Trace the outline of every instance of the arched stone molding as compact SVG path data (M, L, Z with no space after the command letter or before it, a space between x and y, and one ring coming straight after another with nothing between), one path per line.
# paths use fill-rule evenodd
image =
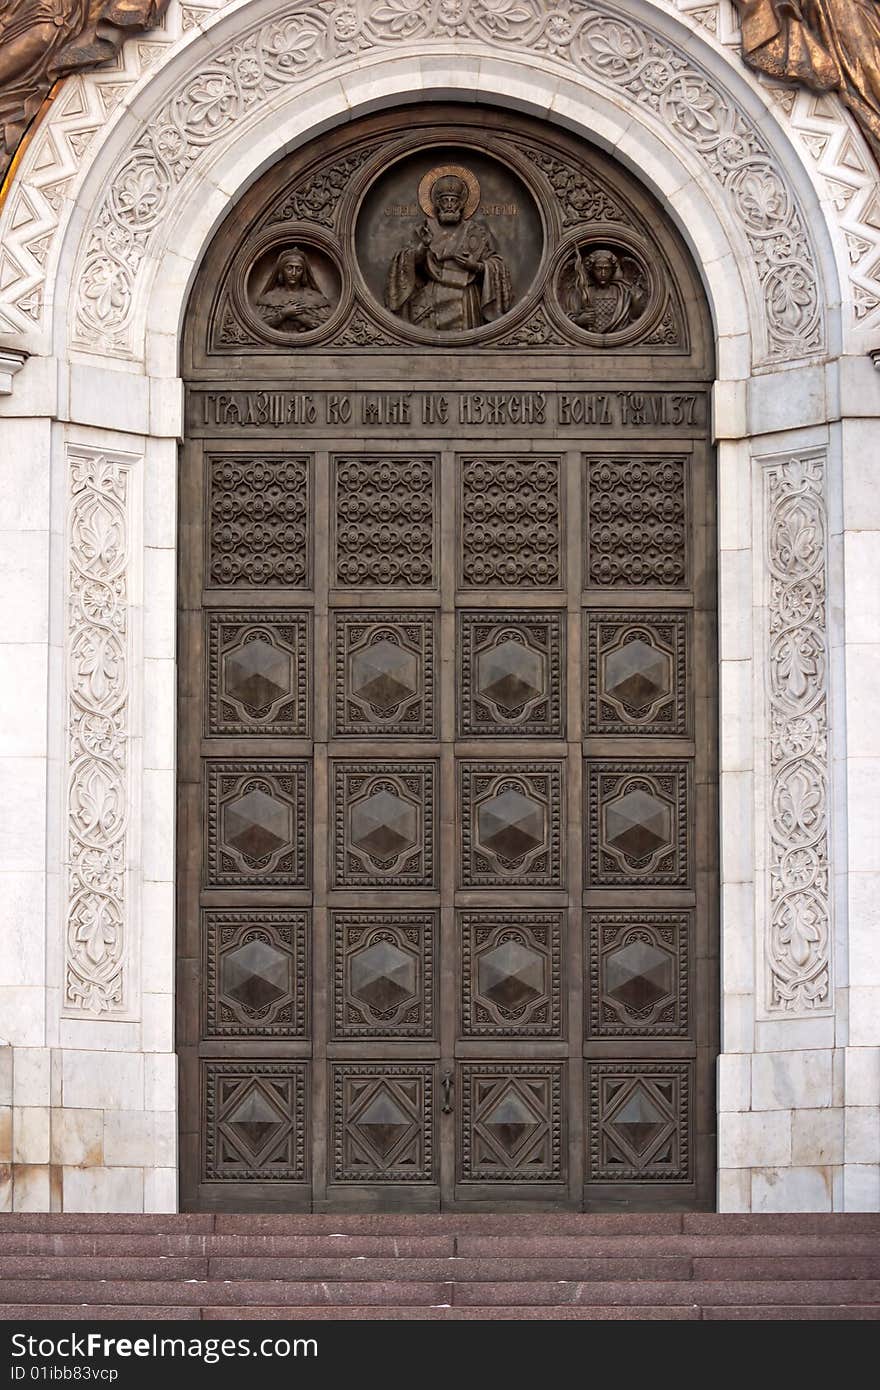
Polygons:
M23 158L4 214L6 253L0 315L33 350L47 350L46 336L33 330L67 311L59 296L78 219L71 221L60 260L58 230L70 195L113 223L111 239L121 230L119 201L95 205L94 185L117 183L134 124L155 118L165 92L183 93L198 74L201 56L210 52L214 66L224 50L269 17L293 16L293 50L281 55L289 70L274 95L312 101L318 56L325 72L340 70L344 106L359 98L344 70L354 64L363 73L392 50L402 62L414 54L428 59L419 88L431 91L430 69L457 68L453 90L466 91L475 62L489 78L487 51L522 64L520 95L533 110L552 108L558 119L566 119L566 84L575 80L574 119L586 86L594 99L604 88L619 109L618 127L594 132L600 143L615 144L624 160L628 151L618 143L620 130L635 118L683 155L699 155L678 176L686 183L724 165L714 194L723 218L725 198L742 213L740 232L761 231L750 252L751 263L760 267L768 229L792 233L800 214L805 230L824 230L827 215L810 204L823 195L814 167L802 166L774 114L786 109L768 97L769 86L743 70L734 51L717 38L731 33L729 4L678 13L673 0L612 8L569 3L556 12L541 4L484 6L476 2L383 5L374 0L339 0L331 6L246 0L223 7L172 5L164 24L169 41L137 44L150 70L129 74L127 83L97 73L71 82ZM101 263L88 293L116 334L111 301L128 292L121 266L143 252L141 226L117 262L92 248L91 264ZM790 266L783 276L767 272L762 282L772 301L781 301L783 316L803 314L807 286ZM787 337L762 347L769 359L823 351L822 337L800 344ZM851 172L868 169L857 132L841 153ZM845 285L856 243L836 234L838 267ZM70 320L81 347L94 347L95 312L82 323ZM763 333L762 294L751 289L753 331ZM775 183L779 171L800 169L801 190ZM627 89L627 74L650 89L650 99L639 103ZM156 197L139 176L127 195L148 203ZM710 129L720 114L729 138L719 143ZM215 167L222 157L220 137L206 153ZM834 291L819 296L826 309L839 301ZM647 64L641 61L646 36L654 36ZM802 264L805 247L793 248L789 261ZM129 346L111 343L112 355L134 350ZM104 113L100 133L94 123L96 107ZM841 107L839 127L853 136ZM742 164L744 134L752 156ZM831 268L827 241L819 252ZM862 285L862 310L871 297ZM791 214L800 197L804 212Z
M67 1209L167 1209L174 1205L173 883L175 468L180 427L179 332L192 275L211 234L236 198L282 153L341 120L377 107L441 97L505 104L556 120L608 149L666 201L705 276L717 332L722 739L723 1037L719 1092L721 1209L880 1206L880 1159L857 1127L874 1121L880 973L865 965L856 990L846 971L854 946L868 959L871 924L864 906L874 853L846 840L846 820L871 813L870 759L880 776L880 749L868 728L869 670L847 651L842 575L856 594L872 571L858 539L876 514L875 487L865 464L880 408L879 378L861 354L874 311L857 316L852 264L872 263L870 251L854 262L840 208L825 187L827 157L837 159L855 191L840 200L866 214L880 192L857 133L841 111L802 111L808 95L798 92L789 108L740 67L705 20L673 15L673 4L631 2L626 11L705 69L773 155L808 231L825 333L792 361L775 360L763 332L760 287L744 228L703 156L630 96L611 93L544 52L497 51L455 33L351 56L331 73L318 72L228 131L177 185L140 262L130 336L102 351L74 341L73 298L105 198L155 114L237 38L280 10L339 15L349 7L244 0L228 6L172 7L145 69L127 53L125 73L75 78L24 156L1 216L7 262L0 280L0 332L35 354L0 407L13 455L43 458L53 479L40 561L51 578L45 642L49 696L41 813L51 824L43 859L48 956L40 990L30 979L14 1002L11 1035L46 1080L21 1104L58 1107L50 1129ZM62 865L70 831L67 707L75 689L63 676L64 576L73 573L60 545L66 518L73 520L70 458L115 460L143 499L142 542L132 543L127 597L143 594L143 649L132 669L126 766L128 873L123 890L125 941L112 943L113 959L134 964L102 1016L65 998L65 942L70 922ZM776 1009L766 973L779 888L771 876L773 779L792 764L774 759L768 654L774 598L766 586L770 478L797 489L793 470L806 464L810 499L828 519L816 610L828 665L808 678L829 731L813 806L826 928L817 938L827 958L827 985L807 1004ZM52 1201L44 1149L22 1138L22 1204ZM95 119L100 87L125 92L99 131ZM871 754L851 768L843 731L848 723ZM800 110L803 132L829 136L816 158L791 122ZM438 16L443 4L398 2L398 10ZM846 925L851 903L861 912L858 941ZM28 583L30 557L21 547L21 585ZM813 961L810 978L824 978L826 962ZM841 812L831 824L834 787ZM83 1155L102 1155L84 1170Z

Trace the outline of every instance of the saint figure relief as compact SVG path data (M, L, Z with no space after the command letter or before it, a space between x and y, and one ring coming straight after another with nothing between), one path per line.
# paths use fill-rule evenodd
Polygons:
M585 256L575 247L573 269L564 306L570 318L584 329L599 334L607 334L620 331L639 318L644 311L648 298L648 287L644 273L632 257L619 257L611 249L598 248Z
M291 246L279 254L261 293L256 301L256 312L268 326L282 331L303 332L319 327L329 316L334 306L319 286L306 252L300 246Z
M880 162L880 3L876 0L735 0L741 17L743 57L749 66L780 79L798 82L816 92L836 91L856 117Z
M385 298L387 308L408 322L442 332L476 328L505 314L513 303L509 269L497 250L495 240L487 225L473 216L480 204L480 185L471 171L459 166L445 166L431 170L421 181L418 193L419 203L427 218L417 228L411 243L395 254L388 271Z

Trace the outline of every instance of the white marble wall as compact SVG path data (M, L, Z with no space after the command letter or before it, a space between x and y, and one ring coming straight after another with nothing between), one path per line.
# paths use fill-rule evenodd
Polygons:
M44 328L0 344L34 349L0 407L0 845L0 1209L169 1210L176 1204L176 1110L173 1030L176 441L181 429L178 334L186 293L201 251L233 198L277 153L357 111L412 99L417 92L502 102L545 114L602 141L664 198L702 265L718 332L715 426L719 442L722 890L722 1055L719 1061L719 1206L724 1210L880 1209L880 843L876 791L880 751L871 695L880 658L878 593L880 377L866 357L842 269L847 259L834 203L766 110L760 124L804 206L816 244L830 351L773 369L752 366L763 353L760 310L749 287L742 230L683 140L648 119L626 92L602 92L550 60L484 53L444 37L444 48L356 59L332 78L315 75L301 95L290 84L260 106L250 126L232 124L206 167L181 187L143 266L129 348L97 358L66 344L80 237L128 145L149 122L151 107L205 63L219 37L200 33L177 66L157 73L157 98L141 83L104 145L96 141L50 262ZM825 460L830 801L829 805L833 994L811 1017L768 1011L766 999L768 756L763 482L768 460L805 453ZM132 644L127 726L129 760L125 923L129 983L121 1003L102 1016L78 1016L66 995L69 679L64 659L70 448L109 452L131 462L131 551L126 573ZM687 44L727 92L727 110L743 92L752 110L769 107L765 89L692 33ZM229 18L224 44L248 8L241 4ZM33 170L38 198L49 173ZM253 13L267 14L271 0L254 0Z

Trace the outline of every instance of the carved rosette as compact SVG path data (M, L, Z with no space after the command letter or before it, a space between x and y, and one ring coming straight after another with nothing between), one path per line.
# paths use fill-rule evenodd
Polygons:
M767 459L764 468L767 585L766 658L769 741L769 788L768 811L769 859L766 958L766 1010L773 1015L806 1016L831 1009L831 916L829 838L828 667L825 460L822 454Z
M134 460L85 449L69 449L69 521L66 624L67 632L67 899L63 1008L69 1013L99 1015L124 1011L128 1004L125 966L126 838L128 807L128 762L129 602L127 568L129 555L129 475Z

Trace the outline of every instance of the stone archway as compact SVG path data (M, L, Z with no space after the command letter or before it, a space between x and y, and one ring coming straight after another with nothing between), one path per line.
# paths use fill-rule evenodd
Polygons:
M83 1007L65 993L67 970L84 967L69 875L78 833L70 807L81 762L70 743L64 760L50 759L49 817L65 882L59 919L50 922L51 1037L88 1054L95 1045L115 1059L147 1116L162 1117L172 1104L171 995L167 965L173 939L173 858L167 830L174 795L173 644L169 638L176 444L182 426L178 356L183 306L205 246L230 206L283 150L364 109L457 94L536 112L611 149L662 198L688 241L704 278L715 324L718 368L713 411L719 458L722 708L734 713L721 749L725 971L721 1204L748 1207L766 1171L768 1200L783 1200L787 1188L822 1202L826 1185L820 1151L793 1164L791 1142L751 1146L745 1072L762 1051L794 1079L811 1047L831 1064L835 1035L830 973L816 994L777 997L773 981L794 965L778 930L790 891L772 868L784 779L801 768L815 813L810 842L819 927L808 962L820 976L847 932L845 911L833 921L830 905L830 852L850 866L842 819L832 827L829 791L833 756L845 756L842 725L830 725L829 684L860 676L829 635L827 576L844 540L825 528L829 494L835 507L849 452L862 448L862 413L875 385L858 353L869 316L864 275L849 288L844 237L809 156L797 153L768 109L763 86L733 69L724 55L656 6L625 17L608 7L583 12L584 26L638 30L653 62L662 46L676 83L746 129L747 163L766 169L768 156L785 185L758 213L736 214L736 144L724 144L724 176L716 167L718 134L658 118L624 83L556 52L485 36L446 34L433 7L424 8L425 32L388 40L368 5L333 10L333 50L321 46L244 119L217 126L217 138L194 140L192 162L168 176L168 158L144 159L146 128L179 96L236 65L235 47L271 23L290 23L302 33L309 9L256 0L207 24L205 33L173 45L167 61L143 80L89 151L66 138L85 117L59 107L46 129L62 178L40 144L24 158L5 210L22 279L5 280L3 294L17 338L37 356L19 378L21 432L54 458L72 549L52 570L52 604L71 650L90 619L66 613L64 593L77 583L73 553L80 516L109 490L119 514L119 568L127 663L114 690L123 755L112 776L121 819L97 827L91 849L108 856L110 900L121 927L110 943L108 977L125 983ZM790 705L782 665L770 661L771 631L787 595L767 578L785 533L771 519L793 511L811 516L816 543L808 559L816 604L804 621L819 653L804 692ZM813 245L784 292L749 242L749 217L767 215L780 236L790 207ZM112 255L103 259L112 333L71 339L85 323L75 301L101 259L97 239L121 226L131 280L122 288ZM106 713L72 662L51 684L50 726L62 727L75 709ZM803 355L776 361L768 335L765 290L782 307L784 331ZM819 740L809 750L769 740L768 731L797 721L806 706ZM154 1201L169 1203L174 1176L166 1142L155 1164ZM99 100L97 74L76 86L89 111ZM836 149L853 179L856 158L835 134L825 149ZM63 182L73 172L76 207L68 219ZM798 128L812 133L832 118L808 113ZM119 182L134 157L148 181ZM343 10L354 16L358 35L338 36ZM125 209L105 199L112 183L125 190ZM811 342L799 337L805 323L825 325ZM779 1113L789 1135L799 1102ZM830 1081L818 1105L838 1107ZM146 655L138 648L140 616L145 619ZM60 393L52 354L65 363ZM861 1046L871 1035L867 1021L856 1035ZM113 875L114 853L129 867Z

